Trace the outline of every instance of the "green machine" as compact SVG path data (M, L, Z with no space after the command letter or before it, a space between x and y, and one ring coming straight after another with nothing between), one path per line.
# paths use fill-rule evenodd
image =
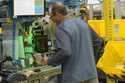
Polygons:
M32 76L28 76L27 79L28 80L22 81L19 82L23 83L21 82L27 83L31 83L37 81L35 82L41 83L43 82L44 83L45 79L47 82L47 78L58 75L59 74L61 74L61 66L51 66L49 65L43 66L39 64L38 64L36 59L34 59L33 55L37 53L42 54L40 53L45 54L47 54L47 56L52 56L50 57L54 56L54 52L55 53L51 48L53 45L50 44L51 40L49 36L46 34L50 34L49 32L45 32L45 28L48 23L45 23L45 20L40 20L40 17L38 17L35 21L27 22L27 21L22 23L20 26L19 31L18 39L18 43L19 47L18 45L19 53L20 53L18 57L21 62L22 70L19 70L19 73L24 74L25 74L27 69L29 70L27 71L33 71L33 72ZM40 54L39 56L41 56Z

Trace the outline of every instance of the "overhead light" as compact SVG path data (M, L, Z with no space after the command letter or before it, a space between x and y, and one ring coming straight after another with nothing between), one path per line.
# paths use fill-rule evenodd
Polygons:
M91 4L99 4L99 1L97 0L88 0L88 2L86 3Z

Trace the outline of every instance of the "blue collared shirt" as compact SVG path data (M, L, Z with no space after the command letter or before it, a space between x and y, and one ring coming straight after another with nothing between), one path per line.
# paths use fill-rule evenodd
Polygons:
M65 56L65 58L67 58L63 64L63 74L62 83L78 83L82 80L87 80L97 78L97 74L96 69L93 52L92 42L88 26L87 25L84 21L79 18L74 18L76 19L67 19L59 25L56 32L56 36L57 46L60 50L62 52L58 52L58 57L61 56Z

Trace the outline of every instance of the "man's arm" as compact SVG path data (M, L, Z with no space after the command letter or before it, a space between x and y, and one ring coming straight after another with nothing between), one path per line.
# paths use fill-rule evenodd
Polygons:
M55 55L52 57L48 59L48 64L54 64L52 63L60 64L64 63L71 55L71 41L69 35L67 33L60 29L58 29L56 33L56 37L57 47L59 49L56 54L57 55Z

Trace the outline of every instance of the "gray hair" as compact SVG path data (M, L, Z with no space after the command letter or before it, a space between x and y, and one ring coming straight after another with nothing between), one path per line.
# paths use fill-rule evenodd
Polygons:
M66 15L68 14L66 7L62 4L60 3L53 3L52 8L52 14L55 14L56 12L61 14L65 16Z

